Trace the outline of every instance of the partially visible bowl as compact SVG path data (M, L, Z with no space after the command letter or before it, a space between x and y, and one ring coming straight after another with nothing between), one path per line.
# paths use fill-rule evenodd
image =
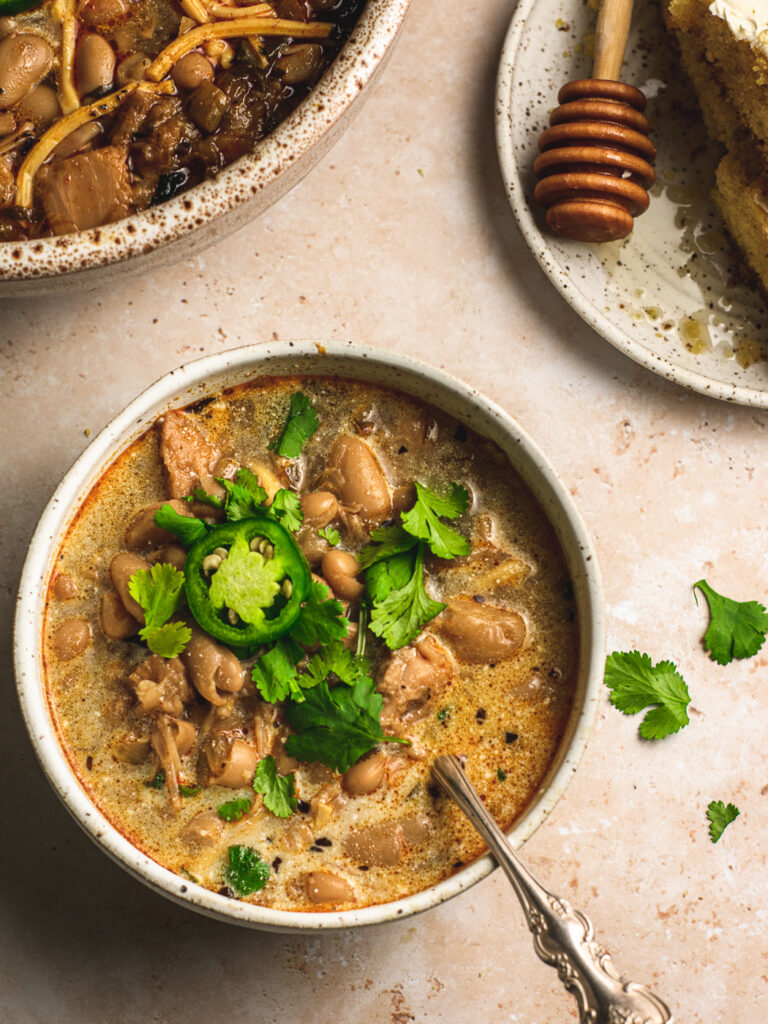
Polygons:
M162 204L110 224L80 232L26 241L0 243L0 298L59 292L77 287L96 287L126 274L139 274L191 257L245 225L297 184L343 134L387 60L412 0L367 0L359 21L338 56L309 96L269 135L259 141L253 151L223 169L219 175Z
M537 500L554 527L566 559L574 590L580 633L580 659L573 708L556 757L538 793L508 834L515 845L523 843L544 821L564 791L583 754L595 716L604 662L604 621L600 578L593 547L572 499L534 443L504 410L450 375L407 357L348 343L297 342L245 347L200 359L170 372L138 397L96 437L62 481L45 510L31 542L20 585L15 628L15 666L21 706L35 751L59 798L88 835L112 858L149 887L181 904L219 919L266 930L326 929L378 923L404 917L435 906L486 877L495 865L487 854L439 884L394 902L341 912L315 913L280 911L234 900L189 883L137 850L106 818L82 789L59 742L46 699L43 672L42 632L45 598L59 542L85 497L110 463L160 415L256 377L297 373L336 374L394 387L437 406L500 446Z

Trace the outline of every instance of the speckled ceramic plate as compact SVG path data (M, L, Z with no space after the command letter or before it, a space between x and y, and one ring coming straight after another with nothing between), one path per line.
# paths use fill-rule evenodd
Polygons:
M565 241L545 231L543 213L533 201L534 176L532 170L539 136L547 125L560 85L590 75L596 13L581 0L520 0L503 48L497 88L496 113L497 144L507 191L520 228L546 274L572 307L610 343L652 371L693 390L731 402L768 408L768 312L760 292L739 283L739 265L727 233L709 197L720 149L708 143L697 107L656 3L637 4L622 79L642 89L649 101L647 113L658 152L650 210L636 221L633 234L622 242L594 245Z

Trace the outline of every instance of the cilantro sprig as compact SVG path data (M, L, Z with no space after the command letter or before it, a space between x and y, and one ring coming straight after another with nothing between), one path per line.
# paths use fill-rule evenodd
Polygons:
M264 700L271 702L282 701L290 697L298 702L304 700L304 690L317 684L317 672L310 669L309 673L300 673L297 667L305 656L304 647L323 645L323 650L309 660L308 668L331 649L336 650L333 645L348 634L349 622L344 615L342 603L332 597L327 586L319 581L313 581L307 598L304 603L299 617L287 634L276 641L255 663L252 670L252 678Z
M608 656L605 671L605 684L611 690L610 699L613 705L624 714L632 715L649 708L640 725L639 732L644 739L660 739L677 732L689 722L687 711L690 699L687 685L674 664L667 660L654 665L648 655L635 651L615 652Z
M326 540L333 548L339 544L341 539L340 532L335 527L328 526L317 530L318 536Z
M286 818L292 815L298 803L298 799L295 791L295 776L293 772L283 776L278 775L275 759L271 754L259 761L252 785L255 792L262 795L264 806L274 815L281 818Z
M393 650L410 643L445 606L429 597L425 587L424 560L427 550L437 557L451 559L469 554L471 545L461 533L441 519L456 520L467 511L469 500L468 492L463 486L453 483L446 497L441 496L416 481L417 500L410 510L401 514L401 522L371 531L371 542L357 556L362 570L366 570L366 590L371 603L370 629Z
M353 685L337 685L331 688L325 680L306 692L302 703L291 701L285 707L286 720L296 733L288 738L285 748L288 754L306 762L318 761L339 772L346 772L356 761L380 742L408 743L403 739L385 735L379 720L384 697L376 692L374 681L367 675L360 673Z
M182 652L191 637L191 631L184 622L168 622L179 606L185 575L169 563L156 563L148 569L140 569L131 576L128 585L130 596L141 606L145 619L145 624L139 632L141 639L145 641L152 652L166 658L176 657Z
M264 888L269 878L270 872L269 866L253 848L240 845L233 845L228 848L228 866L225 873L226 882L238 896L244 897Z
M218 817L227 822L236 822L241 820L251 807L251 799L248 797L237 797L218 806L217 811Z
M278 455L290 458L297 458L301 453L303 446L319 427L319 420L317 412L309 398L300 391L291 396L289 412L282 432L277 440L270 446Z
M714 844L719 840L727 826L734 821L740 814L739 809L732 803L725 804L723 801L712 801L708 806L706 814L710 823L709 830L711 840Z
M749 658L758 653L763 646L768 630L768 612L764 606L756 601L739 602L718 593L703 579L694 584L694 595L697 587L705 597L709 608L710 622L704 638L704 644L712 659L721 665L729 664L732 660Z

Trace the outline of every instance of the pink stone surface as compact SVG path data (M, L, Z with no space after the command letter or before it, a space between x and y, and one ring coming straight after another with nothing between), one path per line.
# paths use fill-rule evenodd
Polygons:
M236 929L194 915L150 893L108 861L72 824L38 769L16 708L8 642L14 593L29 536L54 486L94 433L143 387L187 358L243 343L292 338L349 338L421 357L471 382L513 414L541 447L574 495L596 542L605 584L609 649L636 648L676 661L692 693L691 724L677 736L650 745L637 739L637 720L621 716L605 699L587 755L564 799L523 852L544 882L586 911L624 974L652 986L687 1024L768 1021L766 656L719 668L701 650L707 611L693 600L691 584L702 576L733 598L766 600L768 565L763 511L768 500L768 415L715 402L666 383L622 357L586 327L552 289L530 256L506 205L493 144L492 103L494 68L510 9L494 0L452 7L416 3L393 59L360 117L328 158L294 191L248 228L191 262L105 291L3 305L0 323L2 440L3 683L1 725L4 829L0 852L0 1020L9 1024L93 1024L326 1021L342 1024L407 1024L414 1022L557 1024L577 1017L554 972L538 963L510 887L499 873L443 907L402 923L331 936L275 936ZM713 798L736 802L742 813L716 846L709 841L705 811Z

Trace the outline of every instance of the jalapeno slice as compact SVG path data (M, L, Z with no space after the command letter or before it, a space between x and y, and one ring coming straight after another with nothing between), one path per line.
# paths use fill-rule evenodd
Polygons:
M299 617L302 603L309 592L311 577L309 565L293 537L274 519L265 517L250 517L215 527L190 547L185 564L185 586L189 607L195 619L205 631L225 644L240 649L251 649L272 641L285 634Z

